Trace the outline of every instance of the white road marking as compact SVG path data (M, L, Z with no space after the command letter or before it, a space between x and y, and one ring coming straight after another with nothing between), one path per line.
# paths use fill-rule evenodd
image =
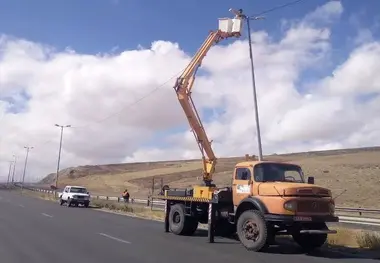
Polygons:
M102 233L97 233L100 235L114 240L122 243L131 244L131 242L121 239L115 237Z
M24 208L25 206L21 204L19 204L19 206Z
M52 218L54 216L44 213L41 214L44 215L44 216Z

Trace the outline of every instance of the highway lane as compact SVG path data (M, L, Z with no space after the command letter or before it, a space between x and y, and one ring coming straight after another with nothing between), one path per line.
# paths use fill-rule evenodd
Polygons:
M341 216L341 220L338 224L334 223L329 223L332 227L336 227L337 226L352 229L360 229L374 231L380 231L380 224L368 223L369 222L364 220L370 218L379 219L374 216L370 214L366 214L365 216L360 216L357 214L346 214L348 213L341 215L339 212L335 213L339 216ZM31 187L35 187L38 189L42 189L51 190L50 187L46 186L34 185L30 185ZM135 203L135 205L147 206L145 205L147 204L139 203ZM351 217L351 220L344 219L344 216L348 216ZM163 211L163 206L154 206L158 208L156 209L162 209ZM354 222L352 219L352 217L356 217L358 221ZM108 202L118 202L115 200L108 200Z
M237 242L229 239L216 239L216 244L208 244L206 238L201 234L191 237L182 237L164 233L162 223L112 214L89 209L61 207L56 203L20 195L18 192L0 191L0 250L2 262L36 262L41 263L53 261L57 263L75 261L97 263L125 261L130 262L151 262L184 263L198 261L206 261L211 263L229 260L234 261L257 263L279 261L286 263L308 262L312 263L347 262L373 262L369 259L360 259L334 252L315 252L311 255L303 255L296 246L283 246L271 249L270 253L255 253L247 251Z

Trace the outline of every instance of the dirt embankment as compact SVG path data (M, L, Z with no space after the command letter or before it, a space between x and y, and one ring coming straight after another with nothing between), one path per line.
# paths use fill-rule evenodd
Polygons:
M317 184L330 188L335 196L339 195L344 192L336 201L339 206L345 206L380 207L380 187L378 187L380 179L380 147L370 147L372 148L333 150L335 151L314 152L267 156L265 159L289 161L302 165L306 176L315 176ZM177 161L117 164L83 166L63 169L60 173L60 186L71 184L83 185L89 188L92 193L112 195L119 195L126 187L130 192L132 196L145 198L151 193L153 178L155 179L155 192L159 191L161 183L176 187L188 187L195 184L200 183L202 172L201 160L191 160L189 161ZM236 157L232 158L219 158L214 181L219 186L231 185L233 167L238 162L244 160L244 157ZM40 182L47 185L54 182L55 174L50 174Z

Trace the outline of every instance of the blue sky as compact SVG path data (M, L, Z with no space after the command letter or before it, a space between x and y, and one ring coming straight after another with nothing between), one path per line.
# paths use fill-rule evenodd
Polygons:
M135 49L139 44L148 48L153 40L166 40L178 42L185 51L191 53L195 52L207 34L207 30L216 28L217 24L216 18L231 15L228 11L230 7L243 9L246 14L254 14L291 1L283 0L260 1L256 0L194 0L190 1L164 0L69 0L62 1L39 0L0 0L0 34L4 34L50 45L60 50L70 47L80 53L94 54L108 52L118 47L117 52L128 49ZM357 33L358 27L369 28L375 26L375 21L379 16L376 11L380 9L380 1L370 0L355 1L351 0L343 0L344 13L341 20L333 25L331 41L334 49L333 56L334 64L343 62L353 47L352 40ZM266 30L273 39L279 39L281 35L281 19L299 19L307 13L324 4L328 0L304 0L297 4L266 14L266 20L256 21L251 25L253 30ZM304 72L301 82L314 80L330 71L335 65L325 66L321 72ZM28 94L23 94L18 102L11 98L0 98L15 104L8 111L15 113L23 110L22 100L28 101ZM212 113L206 110L204 121L210 120ZM376 32L372 31L377 39Z
M182 48L189 52L194 52L205 36L205 29L213 29L216 25L215 17L229 16L228 8L243 8L247 14L253 14L290 1L283 0L262 1L254 0L211 0L207 1L201 0L184 1L172 0L70 0L61 1L41 0L0 0L0 33L21 37L33 41L45 43L61 49L69 46L78 52L85 53L91 53L106 52L117 46L120 50L136 48L139 44L148 47L152 41L161 39L179 42ZM360 1L346 0L342 3L345 9L342 22L335 26L334 38L336 42L344 40L353 33L353 28L349 21L351 14L365 11L365 15L360 17L360 22L364 27L371 25L376 14L376 10L380 10L380 2L373 0L364 0ZM305 0L298 4L269 13L265 21L258 21L253 25L256 30L264 29L270 32L275 39L280 30L280 19L297 18L312 10L317 6L327 2L322 0Z

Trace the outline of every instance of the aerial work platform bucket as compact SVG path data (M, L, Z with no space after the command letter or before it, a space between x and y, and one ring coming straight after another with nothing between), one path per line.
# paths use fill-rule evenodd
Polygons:
M219 30L223 32L233 34L233 33L237 33L241 34L242 28L242 24L243 22L241 18L232 18L234 19L228 18L219 18Z

